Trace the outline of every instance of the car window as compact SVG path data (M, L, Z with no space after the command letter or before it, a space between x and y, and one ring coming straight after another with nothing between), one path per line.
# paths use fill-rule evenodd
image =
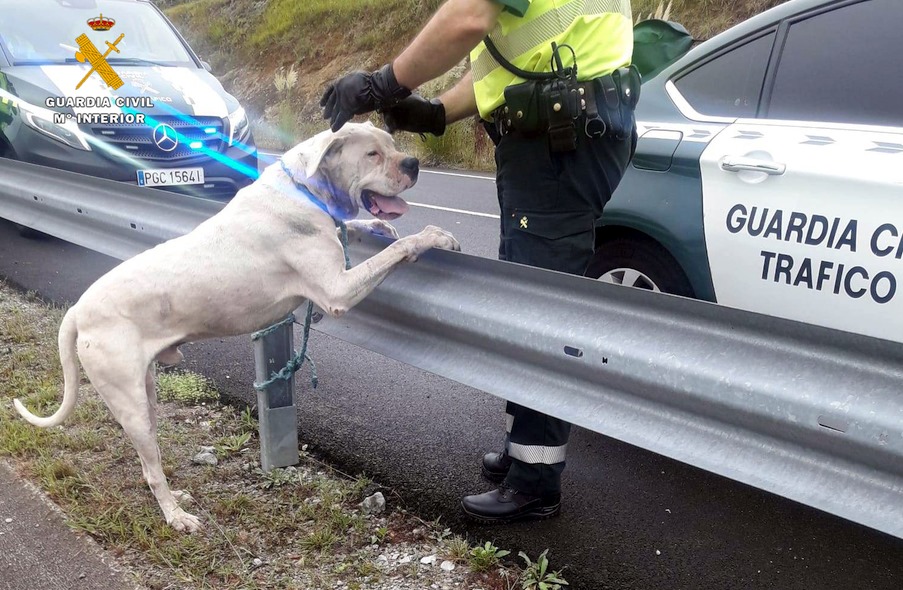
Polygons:
M903 19L903 0L869 0L820 14L790 25L784 50L781 55L768 111L768 118L815 121L903 126L903 37L899 34Z
M703 64L676 80L675 84L683 96L696 111L704 115L734 117L755 117L757 110L765 74L775 37L773 32L735 48Z
M148 3L117 0L97 0L69 5L53 0L0 0L0 45L15 65L40 64L62 64L75 61L75 53L80 50L76 38L85 33L96 47L108 54L106 43L115 44L120 35L124 35L116 54L110 54L107 59L111 62L122 59L145 60L156 63L177 66L195 66L194 62L172 29L154 7ZM116 22L108 30L92 30L87 22L101 16ZM41 23L34 26L22 23Z

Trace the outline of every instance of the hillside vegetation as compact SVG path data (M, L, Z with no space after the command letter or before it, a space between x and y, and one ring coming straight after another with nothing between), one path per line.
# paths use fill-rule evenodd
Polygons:
M353 69L374 70L402 50L443 0L156 0L202 58L211 63L214 72L230 92L236 95L251 113L255 135L260 145L276 149L287 147L325 128L317 102L327 82ZM416 152L427 164L478 169L492 169L491 145L474 123L452 126L443 138L429 138L426 142L408 135L401 139L405 148ZM669 18L683 24L698 39L703 40L746 18L782 2L778 0L673 0ZM420 92L431 97L455 82L466 69L465 63L447 76L421 87ZM661 9L660 0L632 0L635 17L640 20Z

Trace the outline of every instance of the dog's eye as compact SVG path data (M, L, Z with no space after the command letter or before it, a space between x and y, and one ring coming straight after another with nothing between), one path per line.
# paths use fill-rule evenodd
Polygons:
M378 155L378 152L374 150L367 153L367 156L370 157L374 157Z

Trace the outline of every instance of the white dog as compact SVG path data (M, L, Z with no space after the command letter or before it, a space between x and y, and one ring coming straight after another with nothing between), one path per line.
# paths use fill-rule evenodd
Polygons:
M145 477L169 524L178 530L197 531L200 520L181 509L164 476L156 435L154 360L171 365L183 360L178 345L195 340L250 333L268 326L285 317L308 299L332 316L340 316L364 298L402 261L412 261L429 248L461 249L451 234L432 226L391 243L385 250L348 271L333 218L354 219L361 206L379 219L349 222L349 231L367 231L398 237L394 229L382 219L393 219L407 210L407 204L397 195L417 182L418 161L396 150L391 136L371 125L347 124L336 134L326 131L292 149L276 164L269 166L256 182L240 191L222 211L187 234L130 258L97 280L64 316L58 339L65 382L61 408L50 418L35 417L17 399L14 406L27 421L42 428L58 425L72 412L77 400L79 379L76 351L86 374L138 451Z

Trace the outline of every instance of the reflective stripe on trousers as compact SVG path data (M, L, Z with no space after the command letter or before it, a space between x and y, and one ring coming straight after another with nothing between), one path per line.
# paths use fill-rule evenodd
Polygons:
M565 461L567 448L567 444L558 446L527 445L515 443L509 443L509 455L514 459L530 464L538 464L553 465Z

